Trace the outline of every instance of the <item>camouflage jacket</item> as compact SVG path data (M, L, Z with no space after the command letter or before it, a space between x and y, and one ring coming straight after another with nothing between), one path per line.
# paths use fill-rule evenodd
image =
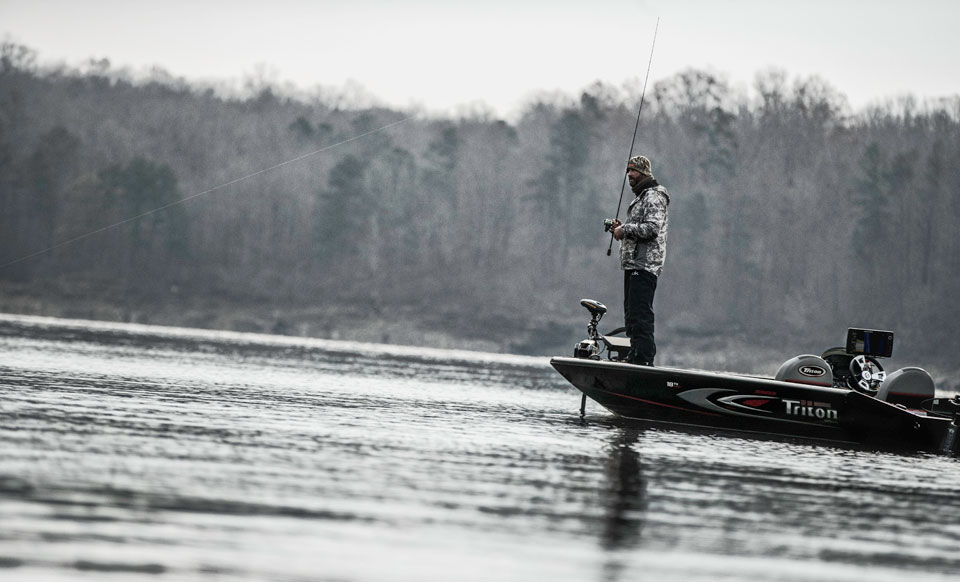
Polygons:
M668 219L667 208L671 199L665 187L655 184L640 191L628 208L626 217L623 224L624 236L621 241L620 258L622 270L646 270L657 276L661 273L664 262L668 229Z

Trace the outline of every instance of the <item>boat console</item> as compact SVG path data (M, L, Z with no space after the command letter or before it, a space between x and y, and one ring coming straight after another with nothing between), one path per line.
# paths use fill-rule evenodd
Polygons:
M835 347L824 351L820 358L829 365L833 378L833 386L842 388L846 387L871 396L876 395L887 374L878 360L892 356L894 332L853 328L848 328L844 347Z

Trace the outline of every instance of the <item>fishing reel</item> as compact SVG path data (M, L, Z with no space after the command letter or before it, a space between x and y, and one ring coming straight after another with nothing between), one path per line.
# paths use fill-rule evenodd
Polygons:
M603 222L604 228L604 232L609 232L613 231L614 219L604 219Z

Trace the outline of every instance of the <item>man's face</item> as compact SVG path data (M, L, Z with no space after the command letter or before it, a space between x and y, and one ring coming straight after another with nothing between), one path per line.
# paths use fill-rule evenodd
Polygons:
M629 169L627 173L630 185L632 186L641 180L642 174L638 170L634 169Z

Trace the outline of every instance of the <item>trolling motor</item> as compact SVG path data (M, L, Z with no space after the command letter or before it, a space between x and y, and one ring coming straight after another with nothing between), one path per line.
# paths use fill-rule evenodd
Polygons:
M591 319L587 326L587 338L576 345L574 351L574 357L586 359L599 359L599 354L601 350L600 343L600 336L597 330L597 327L601 319L607 311L606 305L591 299L583 299L579 302L591 313Z
M600 359L599 354L600 351L601 337L597 330L597 327L602 317L607 311L606 306L598 301L590 299L583 299L579 302L591 313L591 319L587 326L587 332L588 338L579 342L574 349L574 357L588 359ZM581 420L585 417L586 393L583 393L581 398L580 413Z

